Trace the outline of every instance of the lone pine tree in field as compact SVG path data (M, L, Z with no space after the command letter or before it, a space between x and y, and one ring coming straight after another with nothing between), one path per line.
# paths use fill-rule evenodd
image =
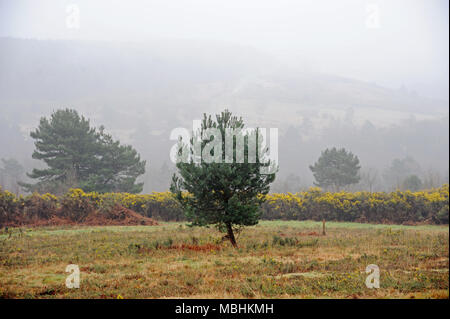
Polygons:
M271 160L267 160L268 148L263 146L259 128L245 134L243 120L232 115L230 111L226 110L217 116L215 121L209 116L204 115L201 126L200 132L194 135L189 142L183 141L179 143L179 155L177 164L178 174L174 174L171 185L171 189L182 206L192 226L201 226L216 225L220 231L227 233L227 237L233 246L237 247L235 232L245 226L257 225L260 215L260 206L269 190L271 184L275 178L276 165ZM199 141L201 152L195 153L195 140ZM210 129L216 129L220 134L212 138ZM269 168L270 174L261 174L261 168ZM181 154L183 149L191 155L188 159ZM255 150L250 149L252 145L258 146ZM214 161L210 161L210 156L214 157ZM202 154L201 159L197 154ZM253 154L256 160L252 160ZM232 134L230 130L235 130Z
M330 188L335 191L339 191L344 187L353 184L358 183L360 179L359 172L360 169L358 157L347 151L343 148L339 149L333 148L324 150L316 163L310 167L316 181L315 185L325 188Z
M38 181L34 184L20 184L28 191L35 191L61 193L72 187L79 187L86 191L97 191L101 192L118 191L137 193L143 190L143 183L135 183L137 177L145 172L145 161L141 161L138 153L130 146L123 146L118 141L114 141L111 136L105 133L102 126L99 131L90 126L89 121L72 109L65 109L54 112L49 119L42 117L38 128L29 135L35 140L36 150L32 153L32 158L44 161L48 168L34 169L28 176Z

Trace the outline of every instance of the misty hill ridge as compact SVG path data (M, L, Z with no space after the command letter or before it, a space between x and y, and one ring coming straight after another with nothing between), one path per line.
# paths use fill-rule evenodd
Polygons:
M374 108L400 112L439 115L448 114L448 102L423 98L405 90L394 90L381 87L375 84L307 71L289 70L280 66L268 56L242 47L212 46L207 48L201 45L185 43L177 47L168 43L158 43L146 45L60 40L35 40L0 38L0 85L1 105L21 104L26 107L27 101L44 103L79 104L88 99L111 101L121 101L129 99L130 103L127 107L130 111L144 109L150 104L157 108L174 110L186 106L193 106L202 109L223 105L238 105L243 108L262 110L276 106L287 112L299 112L321 108ZM106 103L110 108L119 106ZM32 109L39 114L43 110Z

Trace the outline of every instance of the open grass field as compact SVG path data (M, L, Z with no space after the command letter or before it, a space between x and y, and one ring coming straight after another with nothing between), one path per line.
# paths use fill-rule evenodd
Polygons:
M373 298L449 298L449 226L403 226L327 222L327 235L321 236L321 223L292 221L262 221L259 225L247 228L238 237L238 249L232 248L228 242L221 242L221 234L214 229L186 227L183 223L162 223L158 226L125 226L40 228L17 230L0 234L0 297L7 298ZM81 272L80 288L69 289L64 285L68 275L65 271L67 264L77 264ZM380 289L368 289L365 284L366 276L365 269L368 264L376 264L380 270Z

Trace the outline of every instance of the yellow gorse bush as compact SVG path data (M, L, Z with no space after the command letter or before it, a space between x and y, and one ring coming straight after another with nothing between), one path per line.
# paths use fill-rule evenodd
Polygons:
M318 220L323 219L341 221L353 221L378 223L383 222L396 223L415 222L448 223L449 207L449 186L446 184L439 188L424 191L412 192L408 191L382 192L324 192L319 188L311 188L307 191L295 193L276 193L265 195L265 202L262 206L261 213L261 218L265 219L308 220ZM49 193L41 195L37 194L16 197L12 192L0 189L0 225L11 218L15 214L36 214L40 216L46 216L50 214L44 210L60 208L64 216L70 216L76 220L82 218L89 210L96 209L102 211L106 211L115 205L120 205L146 216L161 220L172 221L184 220L184 213L171 192L155 192L148 194L110 193L85 192L80 189L72 189L65 195L58 197Z
M270 194L266 196L266 201L263 205L262 219L297 219L302 220L311 219L315 220L324 219L342 221L383 222L397 223L414 222L448 223L449 201L449 187L447 183L442 187L424 191L413 192L407 191L397 191L389 193L383 192L323 192L318 188L311 188L306 192L279 194Z

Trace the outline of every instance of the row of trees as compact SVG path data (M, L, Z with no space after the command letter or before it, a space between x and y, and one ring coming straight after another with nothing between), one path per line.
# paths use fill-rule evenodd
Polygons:
M444 176L438 171L434 169L423 170L413 158L408 156L402 159L394 159L389 167L385 168L384 170L380 170L374 167L362 167L359 172L359 182L344 188L349 191L367 191L371 192L378 191L393 191L397 190L406 191L408 190L413 191L436 188L444 184L449 182L448 173ZM296 174L291 173L283 177L278 177L271 189L272 192L281 193L304 191L310 187L310 183L305 179ZM329 190L333 190L330 186Z
M173 175L170 189L192 225L201 226L214 225L225 233L233 246L237 246L234 233L243 227L257 224L261 214L261 205L264 201L276 176L276 169L267 174L261 168L278 164L267 160L269 151L268 147L263 147L259 129L250 132L244 131L244 121L226 110L214 118L205 114L199 131L188 141L179 140L178 159L176 166L178 172ZM28 191L51 192L57 194L64 193L70 188L78 187L85 191L140 193L144 184L136 181L145 171L145 163L134 148L128 145L123 145L105 132L104 127L96 128L91 126L89 120L79 115L75 110L65 109L54 112L49 119L41 118L38 128L30 134L35 141L35 149L32 158L44 161L47 167L40 169L35 168L28 176L38 181L34 184L20 183ZM359 157L344 149L331 148L323 151L316 163L310 167L316 181L315 185L336 192L361 181ZM232 137L233 158L230 163L226 150L229 146L227 135L230 128L237 134ZM237 162L238 140L244 140L244 163ZM249 161L250 143L256 141L256 162ZM212 129L218 129L222 138L216 141L216 136L205 135ZM200 140L200 162L196 158L196 140ZM418 180L412 177L407 182L419 188ZM202 159L205 154L210 158L221 160L209 162Z
M50 119L42 118L38 128L30 134L35 141L36 149L31 157L45 162L47 167L43 169L35 169L27 176L38 181L34 184L20 183L25 169L14 159L3 159L0 169L0 183L18 194L20 185L27 191L49 192L58 194L66 192L70 187L78 187L88 191L94 190L99 192L122 191L132 193L140 193L143 188L143 183L136 183L137 178L145 172L145 161L141 160L135 149L128 145L121 145L119 141L115 141L110 134L106 133L104 127L97 129L91 126L88 120L81 116L73 109L58 110L51 115ZM414 173L420 170L419 165L410 157L394 160L389 168L380 175L376 169L372 168L361 169L358 157L344 149L331 148L324 150L316 163L310 167L315 179L315 185L331 191L338 191L342 189L352 189L352 184L372 192L381 178L386 184L393 185L393 189L416 191L425 187L435 187L443 183L440 177L438 182L435 175L427 174L423 181ZM277 181L276 188L277 192L296 191L301 190L300 178L292 173L283 180Z
M349 191L391 191L396 190L407 191L405 190L415 191L439 187L443 184L448 183L448 176L444 177L438 172L433 170L423 171L418 169L418 165L410 156L403 159L394 159L391 165L381 173L375 168L371 167L365 168L361 168L359 172L359 182L344 188ZM14 158L1 159L0 166L0 184L4 189L8 189L17 194L21 193L21 188L19 184L24 178L25 168ZM271 192L282 193L304 191L308 189L310 185L297 175L292 173L285 177L277 176L276 180L271 187ZM168 188L170 184L170 179L175 169L168 165L165 161L161 167L149 172L147 178L157 184L164 185ZM323 184L321 188L328 189ZM48 190L42 189L43 193ZM334 188L329 187L330 191ZM65 183L69 185L72 183Z

